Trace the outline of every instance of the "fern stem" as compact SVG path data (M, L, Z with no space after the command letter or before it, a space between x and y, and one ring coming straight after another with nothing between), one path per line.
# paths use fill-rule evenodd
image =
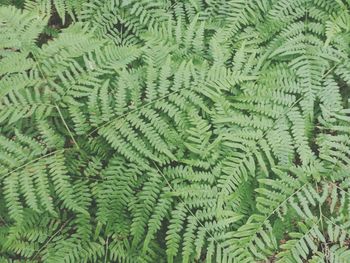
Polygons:
M55 106L58 112L63 123L71 138L74 143L78 149L79 151L80 149L80 148L73 135L66 122L64 118L58 105L56 103Z
M12 174L13 173L23 168L32 163L34 163L43 159L50 156L60 152L64 153L63 152L66 150L70 150L73 148L64 148L66 149L62 149L51 152L40 157L32 160L24 164L9 172L5 174L4 173L4 178L5 177Z
M9 225L8 224L2 216L0 214L0 219L4 224L5 225L8 227Z
M32 260L34 261L42 250L46 247L47 247L50 242L54 239L54 237L58 235L71 220L70 218L69 220L65 221L59 229L50 237L47 241L36 253L33 257Z
M108 262L107 261L107 259L109 244L109 237L107 237L106 242L105 255L104 259L104 263Z
M100 129L106 126L115 121L117 121L126 117L130 114L131 114L140 110L161 100L166 98L180 91L185 89L185 87L182 88L169 93L168 94L154 100L147 103L143 105L138 108L131 110L121 115L106 122L100 126L91 131L87 136L88 137L89 137L94 133Z
M324 228L322 217L323 217L322 208L320 203L318 203L319 213L319 218L321 225L322 231ZM316 188L317 189L318 189L318 185L317 181L315 182Z
M328 221L335 226L339 227L341 229L349 235L350 235L350 231L349 233L348 229L344 228L343 226L338 224L334 222L326 216L324 215L321 216L326 219Z
M197 217L186 204L184 200L180 197L179 196L180 202L184 204L184 206L188 211L204 229L208 234L215 242L215 243L219 244L219 243L215 238L207 229L201 222ZM171 191L175 192L175 190L166 177L162 172L154 161L153 162L153 163L156 168L160 174L164 179L166 183L169 187L171 190Z

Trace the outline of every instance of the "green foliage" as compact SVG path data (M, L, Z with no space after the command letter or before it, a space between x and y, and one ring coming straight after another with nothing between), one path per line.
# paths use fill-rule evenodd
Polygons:
M189 262L248 262L350 262L350 71L350 0L184 0L174 1L122 0L58 1L38 0L0 1L0 262Z

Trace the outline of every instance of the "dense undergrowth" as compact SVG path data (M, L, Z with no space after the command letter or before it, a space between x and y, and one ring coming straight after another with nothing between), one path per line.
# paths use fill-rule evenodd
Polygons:
M0 0L0 262L208 262L281 262L350 262L350 57L350 0L134 0L16 0Z

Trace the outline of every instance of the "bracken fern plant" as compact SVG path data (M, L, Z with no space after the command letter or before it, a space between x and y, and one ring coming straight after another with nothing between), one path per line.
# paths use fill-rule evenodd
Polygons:
M350 261L350 0L15 0L0 0L0 263L31 262L62 263L66 262L169 263L248 263L261 262L298 263L341 263Z

